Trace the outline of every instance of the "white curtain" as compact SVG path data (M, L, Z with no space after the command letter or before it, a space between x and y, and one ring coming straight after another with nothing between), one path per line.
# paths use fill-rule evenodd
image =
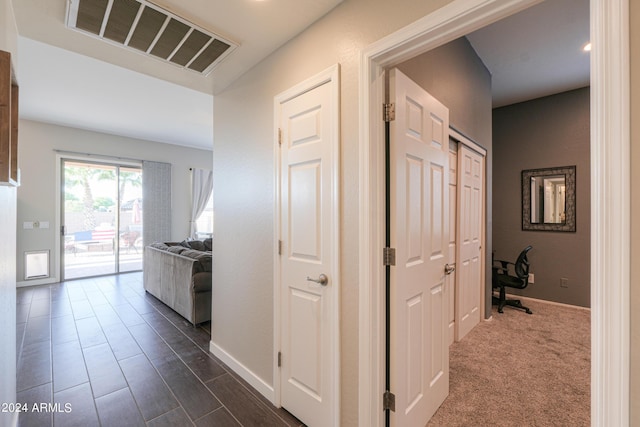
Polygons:
M194 168L192 170L192 209L190 225L190 236L195 239L197 236L197 220L204 210L212 194L213 182L213 172L209 170Z

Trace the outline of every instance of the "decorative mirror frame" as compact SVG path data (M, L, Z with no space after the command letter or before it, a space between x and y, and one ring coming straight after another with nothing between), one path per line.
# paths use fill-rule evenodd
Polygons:
M538 169L524 170L522 172L522 231L545 231L572 232L576 232L576 166L567 166L565 167L559 167ZM561 224L541 223L531 223L531 187L530 182L532 176L556 176L559 175L565 175L566 187L566 199L565 203L566 213L566 218L565 222Z

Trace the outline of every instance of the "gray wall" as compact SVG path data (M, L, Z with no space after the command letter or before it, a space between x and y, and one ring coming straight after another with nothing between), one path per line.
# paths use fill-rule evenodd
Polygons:
M450 109L450 125L460 132L485 148L490 152L492 143L492 128L491 123L492 115L491 75L466 38L462 37L419 56L411 59L397 66L404 73Z
M493 159L491 75L466 38L462 37L417 57L413 58L397 66L400 70L450 109L450 126L466 136L487 150L486 163L486 200L490 201L492 197L492 163ZM492 206L488 201L486 205L485 272L485 315L487 319L491 314L491 284Z
M189 236L189 225L191 209L190 182L190 167L211 169L212 157L211 151L129 138L26 120L20 120L20 166L22 174L22 184L18 190L17 279L21 285L46 283L56 280L56 267L59 262L59 250L55 243L57 229L55 225L60 212L56 212L56 199L60 197L56 190L55 176L57 164L55 149L82 153L172 163L172 210L171 239L180 241ZM32 280L20 282L24 278L23 253L27 251L49 249L51 254L50 269L51 279ZM21 224L26 221L49 221L51 228L24 230Z
M494 214L493 245L496 259L514 260L522 249L529 244L534 247L529 256L531 271L535 276L535 282L520 293L535 298L586 307L590 307L590 152L589 87L576 90L496 109L493 113L494 157L493 210ZM521 170L576 165L576 211L577 221L575 233L562 232L521 231ZM568 288L560 287L560 278L569 278Z

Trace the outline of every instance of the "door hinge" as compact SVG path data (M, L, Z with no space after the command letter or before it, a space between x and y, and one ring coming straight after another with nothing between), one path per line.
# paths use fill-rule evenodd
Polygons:
M395 266L396 260L396 249L394 248L387 247L383 248L383 265L386 266Z
M282 255L282 240L278 240L278 255Z
M389 391L387 389L383 395L383 410L391 410L391 411L395 412L395 395Z
M278 128L278 143L280 147L282 144L282 129L280 128Z
M281 367L282 363L282 353L280 352L278 352L277 359L277 366L280 367Z
M391 103L387 103L383 104L383 113L384 121L386 122L390 122L394 120L395 120L395 104Z

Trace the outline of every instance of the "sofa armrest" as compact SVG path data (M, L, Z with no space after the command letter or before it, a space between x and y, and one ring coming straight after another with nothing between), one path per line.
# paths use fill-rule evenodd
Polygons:
M200 272L195 274L194 274L192 279L193 289L194 293L211 292L212 288L212 272Z

